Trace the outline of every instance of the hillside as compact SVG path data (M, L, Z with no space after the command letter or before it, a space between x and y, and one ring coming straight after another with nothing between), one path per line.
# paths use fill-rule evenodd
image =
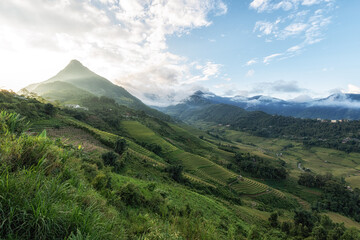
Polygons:
M160 109L164 112L182 121L192 124L196 126L200 126L204 123L226 125L234 130L238 130L247 132L257 136L264 137L280 138L300 141L309 147L314 146L318 146L336 149L348 152L360 152L360 130L359 132L360 121L339 121L333 122L324 120L302 119L277 115L272 115L259 111L247 111L239 107L229 104L223 104L215 103L207 98L203 97L203 93L196 93L182 103L164 108Z
M290 175L285 180L259 179L250 171L239 169L236 154L250 152L258 161L277 162L276 158L235 144L234 139L244 138L233 133L222 135L225 141L213 136L214 132L205 132L188 126L169 123L117 104L113 99L92 97L87 110L51 107L34 99L26 98L7 92L0 92L0 110L20 113L28 119L3 111L0 115L1 136L0 141L0 167L2 171L0 185L0 209L7 214L0 215L1 221L8 223L0 231L0 238L43 239L52 239L55 232L61 239L277 239L291 239L315 236L319 226L324 227L325 234L340 236L350 236L356 239L359 233L353 227L358 227L357 222L343 215L322 210L322 214L313 213L310 222L304 222L302 216L308 216L309 203L320 201L324 190L298 185L294 179L299 175L293 173L292 160L285 166ZM23 132L27 127L26 120L31 122L29 131ZM120 142L126 142L126 148L118 148ZM301 225L306 223L306 229L295 231ZM269 169L278 169L278 165L271 165ZM344 221L349 229L338 223ZM20 199L14 197L20 194L24 197ZM12 216L7 209L13 209Z
M63 103L80 103L85 98L91 96L105 96L113 99L118 103L137 110L141 110L151 115L164 119L169 120L169 117L158 111L147 106L123 88L112 83L108 80L91 71L76 60L72 60L66 67L53 77L43 82L35 84L32 84L26 87L19 92L21 94L28 92L33 92L44 98L51 100L59 101Z

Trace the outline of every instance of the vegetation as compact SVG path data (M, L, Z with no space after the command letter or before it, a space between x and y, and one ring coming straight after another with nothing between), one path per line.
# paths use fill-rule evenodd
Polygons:
M272 161L247 153L246 154L242 153L237 153L235 156L235 162L240 169L246 172L250 173L255 177L265 178L272 179L285 179L287 175L286 169L284 168L285 162L281 160L276 161Z
M316 185L306 179L299 186L294 179L292 163L280 156L276 158L260 152L248 154L244 147L257 149L257 144L265 144L268 139L248 145L244 144L253 140L249 137L234 144L227 132L217 133L213 136L203 131L163 121L119 105L106 98L93 98L96 103L87 110L65 108L52 103L52 107L37 100L20 97L12 93L0 93L2 108L7 111L0 111L0 209L0 239L306 239L359 239L359 231L331 221L326 216L341 216L340 221L352 222L350 218L321 211L332 210L356 219L356 215L346 213L344 206L354 211L354 204L359 197L356 189L352 192L344 188L345 182L335 177L313 174ZM280 145L273 141L270 145L284 151L295 151L298 147L298 143L285 141ZM313 211L307 201L291 195L299 189L301 194L308 190L306 199L313 199ZM326 189L332 181L345 189L335 196L336 187ZM338 203L345 201L350 203L335 209L332 202L327 208L330 199ZM33 113L25 104L33 104L39 112ZM248 166L246 172L242 165Z
M333 123L330 121L321 121L309 119L304 119L272 115L257 111L249 112L235 106L223 104L213 104L204 100L197 100L187 104L181 104L169 107L166 112L182 120L196 125L201 121L215 123L229 126L232 129L244 131L256 136L262 137L281 138L296 140L301 141L308 147L318 146L335 149L347 152L360 152L360 133L359 131L360 121L348 121Z
M313 214L306 211L301 210L299 211L295 211L294 219L293 223L284 221L280 224L277 219L277 212L270 215L269 221L272 226L276 227L286 234L288 238L294 237L296 239L314 239L319 240L323 239L327 240L348 239L360 239L359 232L355 229L346 229L343 224L334 223L328 216L324 215Z
M349 187L343 179L338 179L332 176L331 174L321 175L320 174L316 175L308 173L305 173L299 176L299 184L307 186L319 188L323 190L323 194L322 194L320 199L314 204L313 208L316 210L329 210L333 212L338 212L346 216L352 217L356 221L360 222L360 190L357 188L353 190L350 186Z

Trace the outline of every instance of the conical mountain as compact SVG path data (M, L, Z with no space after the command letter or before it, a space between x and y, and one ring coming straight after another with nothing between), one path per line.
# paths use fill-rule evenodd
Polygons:
M71 60L69 64L55 76L48 80L49 81L68 81L72 79L89 78L93 77L102 78L102 77L93 72L83 65L77 60Z
M35 93L45 98L53 101L57 100L64 103L76 103L81 99L91 96L105 96L113 99L118 103L137 110L142 110L150 115L164 119L169 119L169 117L162 113L149 107L140 101L139 99L132 95L122 87L116 85L105 78L93 72L83 65L77 60L72 60L66 67L53 77L43 82L27 86L23 90Z

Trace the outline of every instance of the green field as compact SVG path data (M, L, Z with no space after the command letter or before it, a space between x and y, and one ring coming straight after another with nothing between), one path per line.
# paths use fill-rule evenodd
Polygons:
M232 179L236 179L237 175L234 173L205 157L185 151L177 147L177 142L173 141L167 141L153 131L151 129L136 121L123 121L122 125L128 134L137 141L158 144L165 150L167 160L177 162L181 162L187 172L199 178L209 184L218 184L224 186L228 185L228 181ZM239 193L250 195L264 193L274 193L280 196L284 196L280 192L273 190L268 186L259 182L247 178L243 181L238 181L230 186ZM200 141L196 139L197 141L201 142L199 148L211 147L218 150L217 147L205 141ZM217 160L221 162L226 162L226 159L222 159L219 153L223 154L225 151L220 150L216 153L218 157ZM174 130L184 136L187 131L178 127L177 126ZM228 157L231 153L226 152L225 156ZM188 139L190 135L187 133Z
M301 143L295 141L280 139L265 138L253 136L246 133L222 128L218 127L218 130L221 130L223 136L232 141L232 144L237 147L242 151L251 153L263 157L274 159L278 158L284 160L287 164L287 168L291 170L290 176L296 177L303 171L297 167L299 162L303 168L307 168L316 173L324 174L329 172L338 177L343 177L348 179L350 184L354 187L360 186L359 179L359 174L358 167L360 170L360 153L352 153L348 154L344 152L332 149L316 147L307 150Z

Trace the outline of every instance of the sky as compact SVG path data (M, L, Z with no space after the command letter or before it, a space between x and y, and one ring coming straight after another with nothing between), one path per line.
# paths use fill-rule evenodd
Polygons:
M0 0L0 88L11 89L17 91L30 84L47 80L67 65L72 59L76 59L98 74L123 87L146 103L152 105L165 105L177 103L197 90L208 91L224 96L245 96L262 95L299 101L304 101L314 98L324 97L334 93L360 93L360 28L358 24L360 20L360 1L354 0L137 0Z

